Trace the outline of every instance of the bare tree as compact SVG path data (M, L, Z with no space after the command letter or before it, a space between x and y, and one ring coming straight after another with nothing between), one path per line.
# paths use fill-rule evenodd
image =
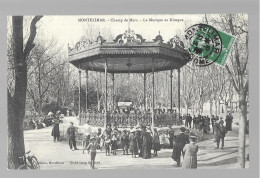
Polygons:
M210 77L207 79L211 80L209 82L209 86L208 91L209 89L209 94L210 110L210 117L212 117L213 113L212 109L213 105L213 101L214 101L215 109L215 115L218 115L218 109L219 105L218 104L221 98L220 97L225 87L227 80L226 81L227 76L225 72L225 69L219 66L215 65L210 65L212 66L207 67L207 75Z
M182 82L182 98L184 103L186 107L186 112L188 115L188 110L193 104L196 93L196 91L195 76L193 74L193 70L187 65L183 67L182 72L182 77L183 75Z
M249 81L248 72L248 16L245 14L223 14L216 18L212 19L212 23L224 31L230 33L234 36L236 36L236 40L232 51L230 55L230 62L225 67L231 79L234 88L239 97L239 106L240 112L239 127L239 166L244 169L245 165L245 139L247 115L248 110L247 109L247 102Z
M42 109L42 105L50 88L51 84L53 84L53 79L58 76L57 75L53 75L56 68L60 66L60 64L55 64L54 59L55 61L56 57L60 50L54 47L58 44L53 40L49 42L49 43L44 40L40 40L42 41L36 41L35 46L35 47L32 51L28 59L28 85L27 89L28 95L33 102L34 111L38 113L39 114L41 114Z
M195 67L193 70L193 75L196 77L194 77L196 85L196 90L197 100L199 112L201 115L203 112L203 107L204 103L208 100L209 92L208 88L209 88L210 83L209 76L207 74L207 70L204 68L199 67Z
M13 32L12 37L13 61L14 65L15 77L14 86L15 86L13 96L8 89L8 169L17 169L19 165L19 156L22 156L25 152L24 142L23 127L23 123L25 112L26 93L27 87L27 60L29 55L31 51L34 47L34 41L36 34L36 24L43 16L36 16L32 19L30 27L30 34L24 48L23 43L23 16L12 16L12 22Z
M228 113L228 103L231 102L234 94L234 90L232 82L229 77L228 79L224 78L226 79L224 89L223 87L223 92L221 93L220 98L224 103L225 109L225 115L229 114Z

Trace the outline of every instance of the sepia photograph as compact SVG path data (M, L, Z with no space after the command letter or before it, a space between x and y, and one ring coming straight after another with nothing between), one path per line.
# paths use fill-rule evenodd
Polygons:
M57 15L7 16L7 75L8 119L7 169L16 170L71 170L104 169L250 169L249 158L249 41L248 14L244 13L234 14L167 14L127 15Z

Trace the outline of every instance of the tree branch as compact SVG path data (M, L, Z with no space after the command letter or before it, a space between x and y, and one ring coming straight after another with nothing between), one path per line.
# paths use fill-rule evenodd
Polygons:
M237 92L238 93L239 93L239 89L238 89L233 76L228 66L226 64L225 66L231 78L231 80L233 84L233 86Z
M248 88L249 84L249 80L248 77L246 83L244 87L245 89L244 94L246 95L248 91L249 86Z
M30 35L26 44L24 51L24 60L26 60L30 52L33 48L36 45L33 42L35 38L36 34L36 23L44 16L35 16L32 21L30 27Z

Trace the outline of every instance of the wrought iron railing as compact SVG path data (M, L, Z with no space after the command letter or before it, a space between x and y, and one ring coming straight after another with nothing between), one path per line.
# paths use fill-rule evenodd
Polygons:
M127 127L136 126L138 123L146 126L150 126L152 122L152 114L150 113L146 113L144 114L107 114L107 123L111 124L112 125L116 125L119 127ZM175 125L179 125L180 123L179 124L178 114L176 113L173 113L169 114L155 114L154 117L154 126L158 127L162 127ZM82 125L89 121L89 125L97 126L101 127L104 126L105 116L105 114L97 113L81 113L80 122Z

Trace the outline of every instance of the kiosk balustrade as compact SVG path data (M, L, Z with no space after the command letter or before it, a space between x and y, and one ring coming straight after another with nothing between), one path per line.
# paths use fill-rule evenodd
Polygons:
M107 114L107 123L112 124L110 125L115 125L120 128L127 127L133 127L139 124L140 125L151 126L152 120L152 114L150 113L146 113L144 114ZM179 124L178 120L178 114L176 113L172 113L168 114L155 114L154 117L154 126L157 127L164 127L168 126L177 125ZM89 121L89 125L95 126L102 127L104 126L105 116L105 114L99 113L81 113L80 122L81 125L83 125L88 121Z

